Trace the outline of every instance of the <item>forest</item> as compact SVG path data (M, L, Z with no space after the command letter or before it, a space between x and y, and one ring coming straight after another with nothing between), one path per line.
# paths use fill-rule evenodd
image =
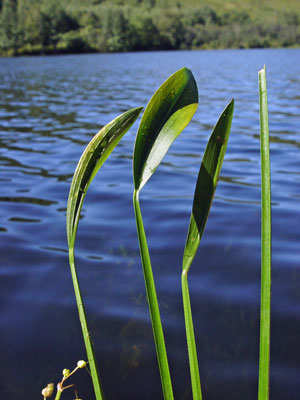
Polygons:
M0 55L5 56L45 54L56 54L98 52L117 52L163 50L244 48L295 47L300 45L300 13L297 0L251 1L232 0L229 4L218 0L207 1L187 0L117 0L113 1L97 0L0 0Z

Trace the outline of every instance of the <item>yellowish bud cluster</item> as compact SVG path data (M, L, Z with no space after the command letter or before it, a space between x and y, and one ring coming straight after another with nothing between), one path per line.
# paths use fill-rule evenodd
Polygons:
M62 373L65 379L66 378L70 375L70 370L68 369L64 369Z
M48 398L52 396L54 389L54 385L55 384L52 383L48 384L46 388L43 389L41 393L44 397L44 398Z

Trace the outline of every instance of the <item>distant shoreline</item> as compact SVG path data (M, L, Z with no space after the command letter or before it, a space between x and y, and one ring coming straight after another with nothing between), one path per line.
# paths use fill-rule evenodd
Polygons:
M179 0L172 2L165 0L139 0L134 3L123 0L44 0L37 2L26 0L0 0L0 55L5 56L102 53L111 53L145 51L225 49L280 48L300 47L300 12L298 0L274 1L270 4L267 0L260 0L260 7L254 7L251 0L234 0L229 4L220 5L219 0L212 0L200 3L195 0Z
M141 53L162 52L199 51L203 51L226 50L264 50L271 49L269 50L284 49L300 49L300 45L293 45L295 46L277 47L259 47L245 48L241 47L233 48L209 48L187 49L170 49L148 50L125 51L123 52L101 52L97 51L75 52L58 52L36 53L22 53L18 54L6 55L0 54L0 58L8 58L31 57L39 57L43 56L48 57L57 56L76 55L111 54L120 54Z

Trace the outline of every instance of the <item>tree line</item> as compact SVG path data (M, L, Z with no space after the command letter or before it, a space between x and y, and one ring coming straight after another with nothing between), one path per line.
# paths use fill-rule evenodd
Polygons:
M172 2L172 7L163 7L154 0L111 1L97 0L0 0L0 55L100 52L118 52L133 51L224 48L253 48L299 46L300 42L300 22L298 13L291 11L260 19L241 9L218 10L207 4L186 7L182 1Z

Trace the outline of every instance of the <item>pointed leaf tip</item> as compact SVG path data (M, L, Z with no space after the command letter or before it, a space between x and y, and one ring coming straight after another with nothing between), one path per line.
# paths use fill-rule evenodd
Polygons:
M165 81L155 93L146 108L141 120L135 144L133 163L133 170L135 190L140 190L152 175L167 152L172 143L189 123L197 108L198 102L198 92L196 83L192 73L189 69L183 68L175 73Z
M99 169L127 131L133 124L139 115L143 107L139 107L127 111L113 120L101 129L92 139L85 149L76 167L70 189L67 207L67 234L69 246L70 247L74 245L80 213L84 198L87 190L91 182Z
M199 172L195 190L193 205L183 259L183 270L188 271L198 248L206 223L219 177L227 146L233 114L234 106L234 100L231 100L220 116L207 144Z

